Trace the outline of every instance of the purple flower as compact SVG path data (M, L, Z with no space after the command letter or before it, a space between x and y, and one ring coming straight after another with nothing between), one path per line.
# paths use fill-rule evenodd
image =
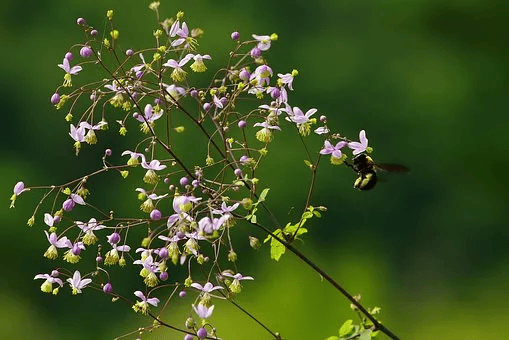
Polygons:
M50 244L50 246L44 254L44 256L50 259L56 259L58 256L57 248L68 248L72 247L71 241L65 236L59 239L58 238L55 232L50 234L46 231L44 231L46 235L47 239Z
M321 127L320 127L314 130L315 133L319 135L326 134L329 132L329 129L325 126Z
M209 282L208 282L203 286L196 282L191 284L192 287L201 291L205 293L209 293L215 290L224 289L224 287L218 286L213 286L213 284Z
M165 88L167 93L171 96L170 100L177 100L182 97L185 96L186 92L184 88L183 87L179 87L174 84L171 84Z
M271 40L270 36L266 35L261 36L253 34L252 37L256 40L258 41L257 48L262 51L264 51L268 50L271 46Z
M77 129L72 123L70 126L70 131L69 135L76 141L74 142L84 142L85 140L85 136L86 132L85 127L84 125L80 125Z
M66 73L64 76L64 81L63 86L67 87L72 85L71 80L71 75L77 75L82 69L82 67L77 65L72 67L71 69L70 65L69 60L70 59L64 58L62 64L58 64L58 67L62 68Z
M207 69L203 61L203 59L211 60L211 56L207 54L208 55L202 55L198 54L193 56L194 62L191 66L190 66L193 71L198 72L203 72Z
M208 333L207 334L207 330L203 327L202 327L198 329L197 334L198 338L202 339L206 337Z
M278 76L283 84L287 85L290 90L293 90L293 82L294 78L292 74L289 73L283 74L278 73Z
M185 72L182 68L193 56L193 54L187 54L183 59L178 62L177 61L173 59L169 59L163 66L170 67L174 69L171 74L171 78L176 82L185 80L185 79L187 72Z
M139 163L138 158L140 158L141 156L142 162L145 162L145 158L144 154L140 153L137 153L132 151L127 150L121 153L122 156L127 155L131 156L127 163L129 165L134 165Z
M49 274L39 274L34 277L34 281L36 279L45 279L45 281L41 286L41 291L48 293L51 293L53 290L53 283L57 283L61 288L63 284L62 280Z
M348 143L348 147L353 150L353 155L356 155L360 153L365 151L368 147L368 140L366 136L365 130L361 130L359 134L359 138L360 142L352 142Z
M317 112L317 109L313 108L309 110L308 110L305 115L302 110L298 107L294 107L292 111L291 107L287 104L286 111L288 115L287 120L294 122L299 126L306 123L310 121L310 117L315 113Z
M223 272L222 275L228 277L233 278L233 282L229 285L229 289L234 293L239 293L241 290L241 285L240 281L245 280L254 280L254 278L250 276L243 276L243 275L239 273L235 274L232 274L228 272Z
M320 150L320 154L326 155L327 154L331 154L332 157L339 159L342 157L342 153L340 149L347 145L347 142L343 141L339 142L334 146L327 140L325 140L324 144L324 148Z
M270 81L270 77L274 74L272 70L269 66L265 65L261 65L259 66L258 66L250 77L250 80L256 79L259 86L264 86L264 84L268 85Z
M200 303L197 306L193 305L192 306L193 308L196 313L200 318L205 319L211 316L213 312L215 306L213 304L211 307L207 308L204 304Z
M92 280L87 278L88 279L82 279L79 271L75 271L73 277L66 280L70 285L72 288L72 294L77 295L75 294L81 293L81 289L85 288L88 284L92 282Z
M222 202L221 207L221 209L213 209L212 212L214 214L218 214L222 215L224 214L228 214L237 209L239 205L239 203L236 203L231 206L227 206L225 202Z
M234 40L238 40L240 37L240 33L236 31L235 31L231 33L231 39Z
M29 189L25 189L25 187L24 182L20 181L16 183L13 189L13 193L16 195L20 195L20 194Z
M185 42L188 37L189 33L189 30L186 23L184 22L182 23L182 27L178 29L178 20L177 22L177 26L175 27L172 26L173 31L170 32L175 34L173 35L177 35L181 38L179 38L171 43L171 46L175 47L180 45Z
M137 312L142 312L140 313L146 314L148 313L149 305L151 305L157 307L157 306L160 301L158 298L149 298L146 296L140 291L135 291L134 294L135 295L143 301L138 301L133 305L133 309Z
M135 264L141 264L143 267L144 271L142 271L142 275L146 278L144 280L145 284L149 287L153 287L157 285L158 281L156 274L158 272L160 272L159 267L160 263L153 261L153 256L149 255L143 260L137 260L132 263ZM138 252L139 248L137 251ZM142 257L143 259L143 254Z

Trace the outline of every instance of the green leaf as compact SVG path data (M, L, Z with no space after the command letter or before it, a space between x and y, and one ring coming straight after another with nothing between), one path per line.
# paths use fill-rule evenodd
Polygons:
M321 218L321 215L319 211L315 210L314 209L313 213L316 217Z
M342 337L347 335L350 334L354 327L352 324L353 322L354 321L350 319L350 320L345 321L343 325L340 327L339 332L339 336Z
M267 188L263 190L260 195L259 198L258 202L262 202L265 201L266 195L267 197L268 192L270 189L271 188Z
M304 212L302 215L302 219L308 219L313 217L313 213L308 211Z
M368 330L361 331L359 338L359 340L370 340L371 338L371 336L372 330L368 329Z
M335 336L332 336L325 339L326 340L340 340L339 337Z
M280 257L285 253L286 249L284 245L276 239L272 238L271 243L271 258L277 261L279 261Z
M257 223L257 219L256 215L253 215L250 220L252 223Z
M276 239L273 237L271 237L271 258L277 261L279 261L280 257L285 253L286 249L284 245ZM281 237L282 235L282 231L278 228L274 233L275 236Z
M314 167L313 166L313 165L310 161L306 160L304 160L304 162L306 165L307 166L310 168Z

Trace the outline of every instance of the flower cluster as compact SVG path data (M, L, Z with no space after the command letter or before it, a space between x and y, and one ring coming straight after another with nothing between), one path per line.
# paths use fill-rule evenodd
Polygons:
M303 138L310 137L322 139L324 147L314 154L331 155L332 164L342 164L347 157L341 150L346 146L353 150L353 155L371 151L364 130L360 132L359 143L330 132L326 117L315 118L316 108L304 109L291 105L289 95L293 90L297 70L285 73L275 73L265 57L278 35L251 35L243 42L238 31L231 34L234 43L227 66L216 73L207 73L207 64L215 57L211 54L198 54L199 41L204 33L200 28L192 28L184 19L184 14L180 11L176 16L159 22L159 29L154 32L155 46L137 50L129 49L120 52L119 43L120 31L114 28L101 34L81 17L76 21L88 38L77 45L79 57L74 58L75 51L69 51L58 66L65 71L64 80L49 100L59 110L68 110L63 117L69 122L70 136L77 155L84 146L96 144L101 133L113 126L119 126L118 133L124 137L133 123L139 125L140 135L137 143L117 152L129 159L120 164L109 162L114 150L104 151L100 170L65 185L46 187L50 191L40 202L53 196L58 205L41 213L36 210L29 220L31 226L43 219L49 247L42 255L51 260L64 260L70 268L78 266L83 256L95 256L97 271L82 276L78 269L55 270L50 274L39 274L35 278L45 280L41 287L42 292L57 294L64 281L59 277L65 275L74 295L90 286L101 287L106 294L116 295L113 289L115 278L110 276L109 267L118 266L137 267L136 274L144 289L132 292L139 299L131 304L134 311L144 314L157 307L168 286L180 291L179 297L186 298L188 288L195 288L195 301L188 306L201 321L200 325L186 319L186 339L216 337L216 331L209 320L215 308L213 301L217 299L231 299L241 292L241 281L254 279L236 272L237 252L230 236L237 222L257 225L256 214L258 205L263 203L268 190L259 191L257 173L270 144L283 129L293 129ZM106 207L102 210L92 206L91 190L95 177L113 174L135 177L140 185L131 195L141 201L140 207L127 218L115 218L115 207ZM202 162L193 165L179 151L181 146L170 144L172 134L185 134L188 126L196 126L203 136L204 145L192 144L193 154L201 156ZM93 83L76 85L81 74L100 67L109 76ZM301 227L309 216L304 214L300 222L288 229L275 231L273 235L283 235L290 242L306 230ZM19 195L29 190L22 181L14 186L11 207ZM201 88L193 85L197 76L211 78L209 86ZM243 98L256 105L247 109L237 110L237 104ZM80 214L91 212L87 222L76 220L73 215L78 208ZM171 276L179 277L184 272L186 279L170 285L164 283ZM261 245L258 239L250 234L244 236L255 249ZM141 240L131 237L130 230L143 230L145 237ZM113 55L119 64L110 69L106 60ZM219 268L223 257L232 269ZM149 6L159 16L159 2ZM106 16L112 26L113 11L108 11ZM306 214L313 210L307 201Z

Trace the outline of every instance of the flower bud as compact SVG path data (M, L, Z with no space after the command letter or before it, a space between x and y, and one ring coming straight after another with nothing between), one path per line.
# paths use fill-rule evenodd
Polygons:
M163 271L165 272L161 272L159 275L159 279L162 281L166 281L168 279L169 275L167 271Z
M105 150L105 155L107 156L111 156L112 154L112 150L108 148L108 149Z
M73 58L73 54L71 52L67 52L65 55L65 58L69 61L71 61Z
M119 233L115 232L108 236L107 235L108 241L111 245L116 244L120 241L120 237Z
M179 293L179 297L182 298L183 298L187 296L187 292L185 290L181 290Z
M79 255L81 253L81 249L78 243L74 243L72 247L72 253L75 255Z
M111 283L109 282L103 286L103 292L106 294L111 294L113 290L112 287Z
M261 53L261 51L258 47L254 47L250 52L250 56L253 58L257 58L260 57Z
M237 169L234 170L234 174L238 177L241 178L242 176L242 170L237 168Z
M78 18L76 22L77 22L78 25L86 25L86 21L85 19L80 17L81 18Z
M74 207L75 206L75 202L71 199L69 198L63 202L62 209L67 212L71 211Z
M201 339L205 338L207 335L207 330L203 327L201 327L197 332L197 336Z
M125 53L126 55L127 56L131 56L135 53L134 52L132 49L128 49L128 51L127 49Z
M183 186L187 185L189 180L188 179L187 177L182 177L179 182L182 186Z
M234 40L238 40L240 37L240 33L236 31L234 32L232 32L231 35L231 39Z
M93 53L91 48L87 46L85 46L81 48L80 53L81 57L86 58L90 57L92 54Z
M60 101L60 95L58 93L54 93L51 98L51 103L55 105L59 103Z
M150 218L153 220L158 220L160 219L162 215L160 211L158 209L154 209L150 214Z
M258 238L250 236L249 237L249 243L252 248L256 250L260 248L261 246L261 244Z
M93 36L97 36L98 32L97 30L93 29L92 31L91 29L90 35Z
M210 109L211 105L210 103L207 103L203 104L203 108L206 112L207 111Z

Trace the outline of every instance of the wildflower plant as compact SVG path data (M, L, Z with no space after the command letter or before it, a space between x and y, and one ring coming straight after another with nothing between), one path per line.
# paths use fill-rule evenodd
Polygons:
M92 294L91 286L129 304L134 311L155 319L152 325L140 330L140 334L162 326L181 333L183 339L220 339L221 333L208 318L220 308L214 301L227 299L243 312L235 298L257 281L251 276L239 274L249 272L250 268L237 268L236 240L242 239L256 249L265 244L270 250L270 257L277 261L287 251L293 253L329 282L352 303L352 308L360 315L360 324L354 325L350 319L340 329L339 336L329 339L370 339L380 331L397 340L395 335L374 316L378 310L365 308L322 269L317 266L296 248L295 241L308 231L308 221L318 218L328 209L311 205L317 167L322 157L328 157L333 165L347 164L349 149L353 149L353 155L371 151L364 129L360 133L360 141L352 140L330 131L324 114L318 120L316 107L301 109L290 104L297 70L276 73L270 66L267 55L279 36L253 34L242 40L238 32L231 33L232 45L226 65L214 72L206 71L215 54L200 50L201 29L192 27L180 11L172 18L160 20L159 1L148 6L156 14L158 29L152 32L152 46L124 50L125 42L120 43L121 31L114 23L114 11L107 11L107 28L101 33L82 18L76 21L86 38L73 46L58 66L64 70L63 82L49 99L69 125L70 147L74 147L77 157L83 148L93 148L106 129L118 130L119 138L128 134L134 135L137 141L132 144L125 140L125 148L101 150L97 170L64 184L47 186L26 186L23 181L15 184L11 201L12 208L20 195L28 191L44 191L27 225L41 228L50 245L42 255L56 264L50 274L37 274L34 279L45 279L40 290L57 295L60 289L69 288L73 294ZM299 219L282 223L272 212L267 200L269 188L264 188L258 174L281 130L289 130L298 135L308 153L305 161L310 171L310 187ZM140 208L129 216L117 216L114 206L96 207L94 203L94 184L99 176L133 177L139 187L122 200L141 201ZM139 288L125 297L117 293L116 286L121 286L112 269L116 266L136 268L134 281L139 282ZM180 324L170 324L164 320L164 311L177 297L189 299L189 317ZM193 158L187 156L173 140L176 134L185 134L191 126L199 130L199 138L187 137L186 143L192 145ZM86 73L105 75L90 83L80 83L80 77ZM313 151L306 148L306 139L318 139L323 147ZM282 339L282 335L256 320L275 339ZM122 163L115 164L110 160L113 153L124 156ZM207 78L208 86L197 86L197 76ZM261 224L260 216L270 216L271 225ZM176 125L174 117L185 118L184 125ZM85 262L95 264L95 269L87 272ZM168 277L185 277L167 284ZM264 235L263 242L252 234Z

